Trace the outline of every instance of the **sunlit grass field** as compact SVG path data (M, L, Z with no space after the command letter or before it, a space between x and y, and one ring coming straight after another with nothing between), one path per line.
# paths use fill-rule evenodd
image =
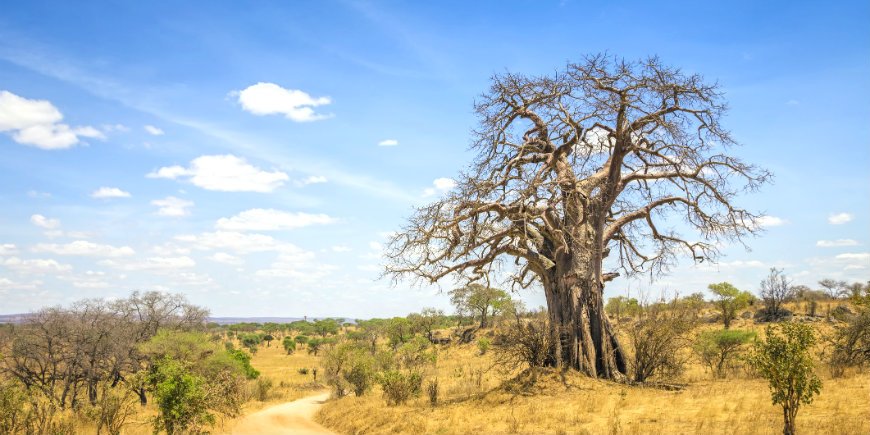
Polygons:
M552 370L541 372L535 385L529 385L528 377L515 378L517 373L500 371L494 364L491 352L482 356L474 344L440 348L436 366L432 369L428 379L437 378L440 386L440 403L433 407L425 393L402 406L387 406L378 388L364 397L348 397L328 402L317 416L318 422L340 433L353 434L403 433L462 434L516 433L535 434L782 434L782 412L780 406L771 404L767 382L740 371L730 374L727 379L715 379L698 361L691 359L686 371L678 381L686 387L680 391L668 391L656 388L633 387L592 379L573 373L560 374ZM849 371L844 378L832 379L823 365L816 369L823 382L822 392L813 403L800 408L797 421L798 432L805 434L870 434L870 373ZM749 320L738 320L733 327L754 330L761 335L765 327ZM815 324L821 331L831 327L823 322ZM720 325L705 325L700 328L722 328Z

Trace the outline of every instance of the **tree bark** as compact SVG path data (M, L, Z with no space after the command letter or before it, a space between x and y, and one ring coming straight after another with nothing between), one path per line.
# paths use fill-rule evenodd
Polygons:
M795 420L796 415L796 411L788 408L789 407L783 407L784 423L783 435L796 435Z
M545 290L551 327L558 338L555 342L553 352L553 360L547 362L551 365L576 369L590 376L623 381L627 372L625 355L604 312L601 282L593 261L587 257L585 262L571 261L567 269L557 265L545 281Z

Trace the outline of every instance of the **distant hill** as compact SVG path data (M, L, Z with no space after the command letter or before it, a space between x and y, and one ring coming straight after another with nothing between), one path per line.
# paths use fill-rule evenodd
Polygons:
M0 314L0 324L14 324L23 322L27 317L32 315L27 313L21 313L17 314Z

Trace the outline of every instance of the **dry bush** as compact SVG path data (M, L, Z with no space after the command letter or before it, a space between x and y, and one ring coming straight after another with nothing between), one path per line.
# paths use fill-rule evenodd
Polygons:
M662 303L645 309L641 319L625 327L625 332L628 338L628 345L632 351L630 361L632 381L637 382L644 382L653 377L657 377L661 379L671 379L681 375L688 360L686 349L690 346L689 334L695 325L694 319L688 312L677 307L669 307Z
M505 329L501 331L497 341L499 345L495 347L495 357L498 364L509 370L525 367L533 370L554 361L553 352L556 340L545 313L534 313L527 319L516 316Z

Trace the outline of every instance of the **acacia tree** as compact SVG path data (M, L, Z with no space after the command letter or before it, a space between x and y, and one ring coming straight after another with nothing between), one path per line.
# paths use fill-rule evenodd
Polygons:
M554 365L564 364L596 377L622 379L626 371L625 356L604 313L602 298L604 284L621 274L660 273L684 253L698 261L717 257L716 241L739 239L758 230L757 215L732 203L738 193L755 189L769 179L770 174L726 153L734 141L719 121L726 108L718 86L662 64L656 57L631 63L608 55L595 55L579 63L569 63L564 71L550 76L532 77L509 73L493 77L491 89L475 105L480 123L474 134L474 147L479 153L469 169L458 177L456 187L436 202L418 209L405 227L389 242L386 272L394 278L415 277L432 283L449 276L468 282L479 281L512 259L516 269L512 275L513 284L525 288L537 283L545 291L550 324L559 331ZM672 227L675 218L681 218L682 233Z
M725 329L729 328L732 322L736 317L737 311L747 306L753 296L747 292L742 292L731 284L727 282L709 284L708 288L718 299L714 302L716 306L721 313Z

